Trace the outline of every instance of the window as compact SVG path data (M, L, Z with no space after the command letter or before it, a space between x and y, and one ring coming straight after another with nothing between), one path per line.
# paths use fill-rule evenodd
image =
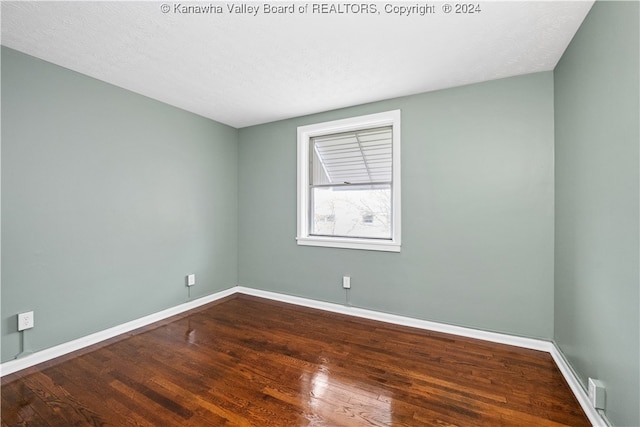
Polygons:
M400 252L400 110L299 127L298 132L298 245L306 245Z

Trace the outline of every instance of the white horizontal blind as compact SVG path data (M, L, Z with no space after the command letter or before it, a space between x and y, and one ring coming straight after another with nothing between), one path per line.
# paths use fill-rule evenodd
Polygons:
M353 131L330 135L314 137L310 139L311 149L313 153L310 177L310 186L336 186L358 184L371 184L392 183L392 163L393 149L392 142L392 126Z

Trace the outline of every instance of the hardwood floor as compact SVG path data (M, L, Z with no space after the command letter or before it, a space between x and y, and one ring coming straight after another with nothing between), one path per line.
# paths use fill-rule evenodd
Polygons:
M292 426L561 426L589 426L589 422L551 358L547 353L370 321L244 296L235 296L38 366L2 378L2 426Z

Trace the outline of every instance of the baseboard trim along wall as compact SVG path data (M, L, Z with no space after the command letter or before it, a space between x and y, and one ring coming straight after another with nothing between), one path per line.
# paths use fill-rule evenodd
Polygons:
M611 425L606 418L595 409L591 404L589 400L588 393L584 386L562 352L556 344L552 343L550 354L564 377L576 398L588 417L590 421L594 426L611 427Z
M199 298L123 324L98 332L37 352L18 359L13 360L0 364L0 377L5 376L50 360L87 347L117 336L151 324L188 311L237 293L236 288L231 288L203 297Z
M129 322L65 343L46 349L24 357L0 364L0 377L8 375L98 343L117 336L185 312L238 293L311 308L404 326L456 335L546 352L550 354L591 422L595 426L609 427L608 423L589 402L587 392L560 350L553 342L548 341L474 329L424 320L321 301L240 286L236 286Z
M472 338L536 350L550 352L552 344L547 341L479 330L429 321L349 306L276 293L239 286L237 292L264 298L322 310L400 325Z

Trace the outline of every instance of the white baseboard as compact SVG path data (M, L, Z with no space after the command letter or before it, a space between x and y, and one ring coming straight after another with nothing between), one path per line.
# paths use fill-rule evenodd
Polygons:
M200 298L170 308L120 325L101 331L34 353L24 357L6 362L0 365L0 377L2 377L53 359L120 335L196 308L209 303L231 295L237 292L235 288L231 288Z
M550 352L553 347L552 343L548 341L479 330L397 315L333 303L325 302L250 288L238 286L235 291L245 294L321 310L400 325L472 338L530 349Z
M239 293L316 309L399 325L456 335L546 352L550 354L591 422L595 426L609 427L609 423L600 415L590 403L586 391L559 348L552 342L548 341L474 329L418 319L338 304L320 301L240 286L232 288L173 307L81 338L46 349L22 358L0 364L0 377L11 374L35 365L39 364L131 331L188 311L234 294Z
M588 394L575 372L571 367L563 353L555 343L553 343L550 353L552 357L568 384L593 426L604 427L611 426L606 420L591 404L588 397Z

